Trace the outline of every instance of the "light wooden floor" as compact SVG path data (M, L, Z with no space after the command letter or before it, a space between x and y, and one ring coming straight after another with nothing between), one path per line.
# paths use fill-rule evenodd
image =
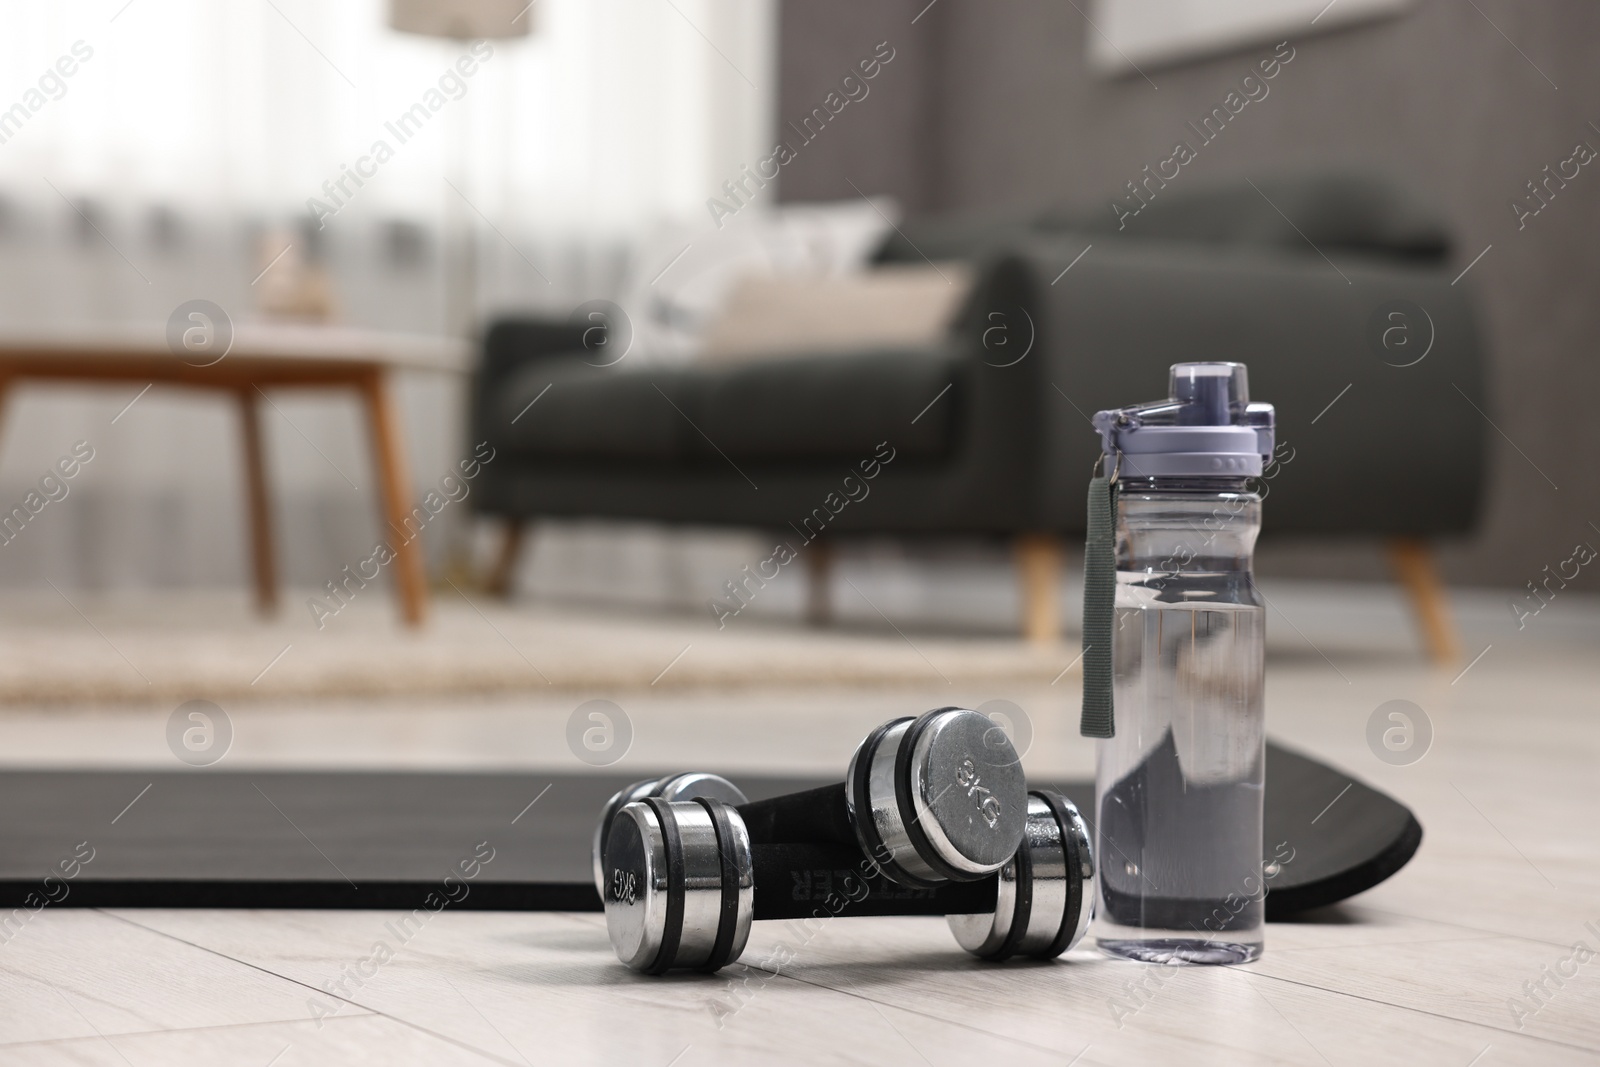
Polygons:
M442 913L390 959L332 995L322 989L392 938L382 913L47 910L0 950L0 1063L311 1065L317 1063L595 1063L658 1067L722 1063L1099 1064L1435 1064L1457 1067L1600 1062L1600 955L1550 981L1579 940L1600 952L1600 666L1595 650L1506 634L1466 673L1430 670L1367 634L1299 643L1279 624L1268 671L1271 732L1395 794L1416 809L1427 834L1417 859L1388 883L1308 923L1271 925L1263 960L1235 969L1163 969L1102 960L1086 949L1052 965L985 966L959 953L940 920L834 920L812 936L796 924L760 925L741 967L713 977L638 978L613 960L599 915ZM1027 763L1036 772L1088 774L1092 752L1073 733L1078 676L1021 692L970 692L930 675L929 686L865 691L685 693L619 698L633 718L638 741L622 766L838 770L863 730L887 715L1005 696L1029 710L1036 735ZM392 702L311 709L263 704L232 709L238 739L229 766L340 765L571 767L560 730L578 698L558 695L438 706ZM0 752L9 764L158 764L166 709L12 709L0 716ZM1388 767L1369 752L1363 733L1373 708L1396 697L1417 702L1433 720L1433 748L1414 766ZM1542 978L1550 992L1537 1012L1519 1021L1510 1005ZM760 966L782 946L796 957L776 974Z

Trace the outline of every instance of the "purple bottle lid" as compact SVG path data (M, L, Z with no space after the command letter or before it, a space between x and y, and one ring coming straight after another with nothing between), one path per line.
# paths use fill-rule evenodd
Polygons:
M1168 399L1097 412L1092 420L1102 439L1105 474L1123 477L1248 477L1261 475L1274 447L1274 406L1249 401L1247 369L1241 362L1188 362L1171 366Z

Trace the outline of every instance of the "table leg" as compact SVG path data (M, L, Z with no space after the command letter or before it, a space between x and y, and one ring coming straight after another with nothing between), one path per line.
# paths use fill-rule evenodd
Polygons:
M419 546L415 537L408 535L406 524L410 491L399 424L383 372L375 371L362 381L360 386L367 413L374 460L379 480L379 498L389 544L393 547L396 557L393 564L402 616L407 625L420 625L426 617L428 602L426 578Z
M1444 587L1435 567L1431 548L1424 540L1411 538L1394 538L1389 541L1389 554L1392 567L1407 592L1415 618L1422 632L1423 642L1430 657L1437 665L1445 666L1457 661L1460 655L1460 644Z
M258 608L264 613L272 613L277 607L277 589L270 495L266 475L263 443L256 395L253 387L236 393L241 419L246 481L247 511L252 562Z
M1022 633L1027 640L1035 644L1051 646L1061 639L1060 585L1063 551L1061 537L1048 533L1023 533L1016 538L1015 555L1022 597Z
M527 522L520 518L507 518L498 557L486 580L486 586L489 594L506 599L511 595L516 566L525 537Z
M831 538L820 537L805 547L802 557L804 561L807 584L804 616L808 625L815 627L825 627L833 621L832 579L835 570L836 556L835 546Z

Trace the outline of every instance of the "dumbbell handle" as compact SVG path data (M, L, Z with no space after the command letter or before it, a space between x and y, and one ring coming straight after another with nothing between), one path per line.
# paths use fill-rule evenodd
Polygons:
M850 814L845 784L839 783L773 798L745 803L736 809L744 822L753 845L783 842L811 842L844 845L859 849L858 840Z
M889 880L867 863L858 845L852 844L811 843L762 843L751 845L754 886L753 919L801 919L830 916L945 915L994 912L997 899L997 879L994 875L976 882L950 883L932 889L908 887ZM841 787L830 787L842 794Z

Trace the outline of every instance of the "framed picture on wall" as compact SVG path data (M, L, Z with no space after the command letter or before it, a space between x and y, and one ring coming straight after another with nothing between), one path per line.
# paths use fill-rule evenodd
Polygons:
M1104 74L1127 73L1237 49L1255 43L1279 41L1361 21L1399 14L1413 4L1414 0L1138 0L1093 0L1087 54L1092 69Z

